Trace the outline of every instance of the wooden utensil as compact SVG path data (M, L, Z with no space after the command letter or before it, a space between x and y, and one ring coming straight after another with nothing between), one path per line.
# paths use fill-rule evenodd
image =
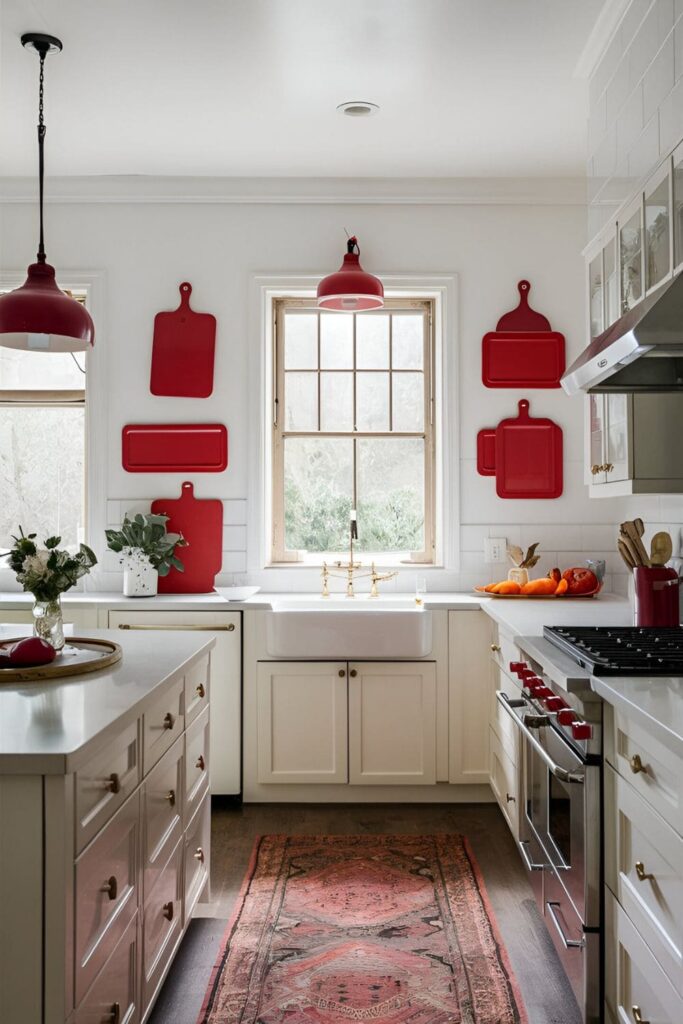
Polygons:
M646 550L642 542L640 532L634 521L625 521L621 526L621 532L626 535L637 566L638 565L650 566L650 560ZM642 526L642 519L639 524Z
M672 555L673 551L673 546L671 537L667 531L660 531L653 536L651 543L651 566L663 566L668 562Z
M629 570L633 570L636 564L633 559L631 552L624 540L620 538L617 545L618 550L624 562Z

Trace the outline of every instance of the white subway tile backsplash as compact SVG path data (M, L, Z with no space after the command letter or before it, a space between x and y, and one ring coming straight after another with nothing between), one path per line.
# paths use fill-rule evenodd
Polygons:
M246 526L224 526L223 531L223 550L231 552L239 551L246 552L247 545Z
M223 501L224 511L224 525L243 525L247 524L247 502L243 499L227 499Z
M632 90L632 86L629 77L629 67L626 60L621 60L617 67L613 76L606 89L605 95L606 113L606 128L613 124L627 97Z
M481 552L483 555L484 545L484 540L490 535L488 525L470 524L472 525L462 525L460 529L460 546L462 552Z
M580 543L580 526L567 524L545 524L541 525L524 525L521 530L521 546L526 549L531 543L539 542L539 554L551 548L556 549L560 548L564 549L578 547Z
M616 137L616 128L614 123L608 130L599 149L594 155L594 168L595 176L600 179L606 179L612 176L616 171L617 156Z
M120 524L123 518L121 512L119 500L110 499L106 501L106 522L108 527L116 526Z
M627 159L628 155L639 136L645 123L643 115L643 84L639 82L627 99L618 117L616 127L617 151L617 162L620 167Z
M599 524L591 524L580 526L580 544L578 545L582 551L589 551L593 549L599 549L610 550L616 547L617 533L617 527L611 524L607 525Z
M622 52L626 51L632 43L648 11L652 5L653 0L632 0L625 13L621 23L618 35Z
M660 150L659 143L659 115L655 113L645 127L629 154L628 161L628 168L629 174L636 178L644 177L658 162Z
M222 573L229 572L246 572L247 568L247 563L246 552L231 552L227 551L223 553L223 558L221 570Z
M670 33L654 60L646 72L643 81L643 113L645 124L655 114L664 98L673 88L675 79L674 70L674 34Z
M640 80L655 57L674 24L674 15L673 0L656 0L638 30L628 51L629 83L632 89Z
M683 18L676 23L674 31L674 71L676 82L683 77Z
M663 156L669 153L683 137L683 75L677 82L674 88L663 100L659 110L660 126L660 155ZM683 30L681 34L683 40Z

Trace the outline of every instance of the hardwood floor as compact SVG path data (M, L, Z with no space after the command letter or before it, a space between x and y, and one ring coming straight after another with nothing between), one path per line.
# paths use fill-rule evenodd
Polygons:
M212 902L208 911L219 915L192 922L148 1024L195 1024L225 926L241 885L255 837L268 833L352 834L457 832L468 836L483 874L493 909L528 1011L529 1024L581 1024L578 1009L536 905L516 847L496 804L452 805L249 805L237 807L214 807L212 821Z

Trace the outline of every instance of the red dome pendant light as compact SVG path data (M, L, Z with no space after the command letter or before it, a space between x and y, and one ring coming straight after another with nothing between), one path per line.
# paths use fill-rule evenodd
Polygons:
M317 303L319 308L347 312L355 312L380 308L384 305L384 288L379 279L363 270L359 261L360 250L355 235L347 239L347 252L344 257L342 265L339 270L320 281L317 290Z
M89 350L94 345L94 324L84 306L61 290L56 283L54 267L46 262L43 227L44 157L44 141L46 130L43 117L44 83L44 61L48 53L62 51L62 42L55 37L40 33L26 33L21 38L22 45L37 52L40 59L39 88L39 121L38 125L40 230L37 262L29 266L27 280L22 286L0 297L0 345L11 348L47 352L72 352Z

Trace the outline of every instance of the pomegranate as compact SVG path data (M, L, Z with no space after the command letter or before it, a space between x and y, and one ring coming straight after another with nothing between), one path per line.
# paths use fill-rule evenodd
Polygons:
M10 648L8 659L11 666L15 667L19 666L26 667L38 666L50 663L56 658L56 652L53 646L41 638L33 636L18 641Z

